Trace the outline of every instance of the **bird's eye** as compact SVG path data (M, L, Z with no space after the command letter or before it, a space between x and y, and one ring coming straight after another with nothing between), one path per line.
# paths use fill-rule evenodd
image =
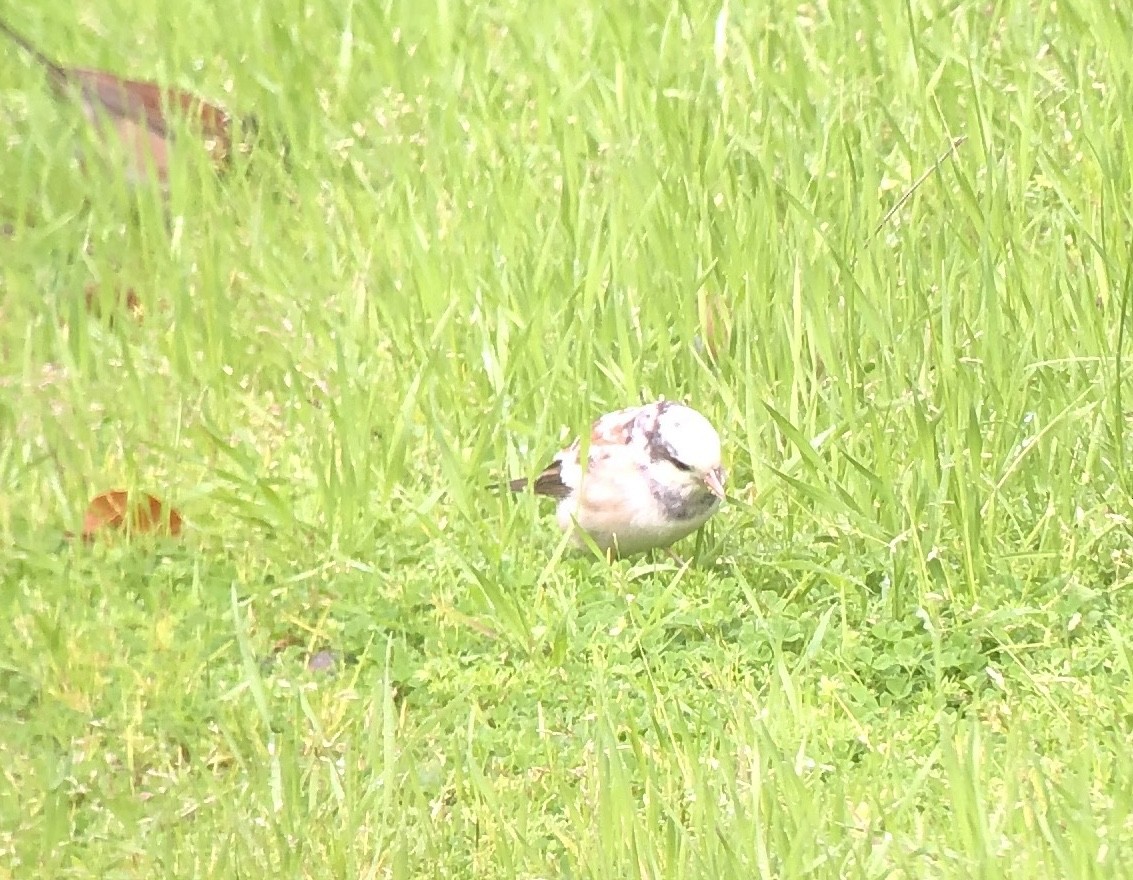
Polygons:
M688 472L692 470L691 466L675 458L670 458L672 464L678 469L684 472Z

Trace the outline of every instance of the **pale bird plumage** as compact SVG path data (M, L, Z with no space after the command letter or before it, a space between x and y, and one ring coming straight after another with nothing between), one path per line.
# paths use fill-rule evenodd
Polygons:
M509 484L516 492L528 488L558 500L557 521L562 530L570 532L577 547L587 546L580 529L606 554L625 556L667 547L699 529L717 510L725 496L720 437L704 416L687 406L668 401L658 402L613 412L599 418L592 427L585 468L581 460L582 444L580 440L556 455L550 465L532 481L517 478Z

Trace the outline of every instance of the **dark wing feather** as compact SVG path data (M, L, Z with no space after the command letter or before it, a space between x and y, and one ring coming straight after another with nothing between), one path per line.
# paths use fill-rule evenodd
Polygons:
M509 486L512 491L524 491L530 488L535 494L560 499L567 497L573 491L561 480L561 464L556 460L531 482L525 478L520 478L509 481Z

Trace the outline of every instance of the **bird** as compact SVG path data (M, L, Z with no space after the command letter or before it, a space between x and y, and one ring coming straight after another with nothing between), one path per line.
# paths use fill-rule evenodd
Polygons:
M608 558L621 558L660 548L674 557L668 546L698 530L718 510L725 497L725 472L721 464L721 442L718 432L704 416L692 408L676 402L663 400L619 410L601 416L591 427L585 468L582 461L583 447L581 438L554 456L551 464L532 480L524 477L510 480L507 485L514 492L528 491L557 500L557 523L579 549L591 542Z
M177 118L183 118L196 133L213 166L218 169L228 166L234 146L234 119L226 110L187 91L150 82L125 78L102 70L64 66L52 59L6 22L0 19L0 31L46 70L52 89L59 97L76 99L96 134L106 143L116 137L124 153L126 178L132 185L156 181L164 191L167 187ZM241 135L255 134L257 127L254 117L247 117L240 121Z

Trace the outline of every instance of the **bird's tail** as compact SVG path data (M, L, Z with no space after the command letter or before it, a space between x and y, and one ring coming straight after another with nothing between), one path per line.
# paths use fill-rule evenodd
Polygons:
M43 53L23 35L10 26L7 22L0 18L0 31L29 55L37 62L47 69L53 80L61 84L67 80L67 74L66 69L53 59Z
M526 478L519 478L515 479L510 479L499 482L485 484L484 488L495 493L500 493L509 491L514 492L521 492L526 490L531 487L532 482Z

